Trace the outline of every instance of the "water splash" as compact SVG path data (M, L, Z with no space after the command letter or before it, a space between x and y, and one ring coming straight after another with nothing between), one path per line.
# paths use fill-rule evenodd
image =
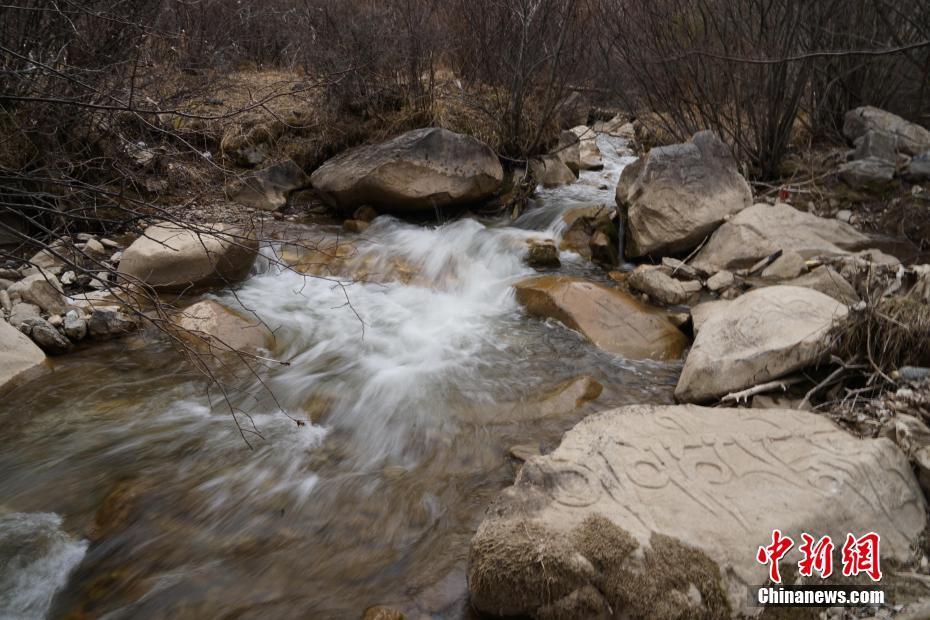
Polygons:
M61 530L62 518L53 513L13 513L0 516L0 557L3 561L0 565L0 620L37 620L45 617L50 607L54 595L66 582L70 573L81 561L87 549L87 542L75 540Z

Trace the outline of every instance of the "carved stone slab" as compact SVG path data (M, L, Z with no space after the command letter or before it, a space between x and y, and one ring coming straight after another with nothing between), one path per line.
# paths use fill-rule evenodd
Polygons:
M774 528L800 542L801 531L843 542L848 531L860 535L873 530L881 535L881 559L906 561L926 521L924 499L904 455L889 439L858 440L835 426L829 419L808 412L789 410L712 409L695 406L640 406L620 408L588 417L566 434L557 451L528 461L514 485L505 491L489 510L472 543L469 585L476 605L487 612L538 615L543 608L570 600L577 605L579 589L593 584L601 593L610 591L603 585L630 579L617 567L601 561L580 533L593 515L601 515L634 539L650 559L648 550L661 534L701 551L719 567L721 590L726 592L734 613L745 604L747 587L766 583L768 569L754 560L757 548L770 543ZM549 566L562 566L535 596L534 561L505 561L501 558L521 558L527 544L533 548L525 557L545 558ZM701 596L679 580L664 587L681 590L680 605L705 605L712 588L696 583ZM520 609L500 609L508 598L496 596L495 587L521 590ZM782 563L783 574L797 574L797 546ZM622 570L645 571L642 553L632 553L627 564L639 562L638 570L624 564ZM577 559L558 559L580 553L590 564ZM623 602L607 600L613 610ZM498 566L503 573L490 578Z

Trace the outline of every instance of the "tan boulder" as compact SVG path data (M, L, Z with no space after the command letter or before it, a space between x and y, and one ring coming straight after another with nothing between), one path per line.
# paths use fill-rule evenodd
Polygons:
M780 285L750 291L734 300L713 306L714 312L702 320L693 345L686 359L675 393L676 399L682 402L704 402L772 380L816 363L823 358L827 350L827 337L835 325L847 316L847 307L830 297L812 289Z
M7 392L37 377L49 368L46 362L46 357L42 350L25 335L5 321L0 318L0 394Z
M823 255L841 255L868 242L868 238L848 224L835 219L822 218L803 212L783 203L772 205L759 203L742 211L718 228L690 263L695 267L711 273L724 269L734 270L753 266L756 262L781 250L785 252L792 251L805 259Z
M554 453L528 458L514 483L493 502L472 541L468 561L468 583L472 605L489 615L557 618L726 618L740 614L753 617L759 610L750 606L750 588L767 582L768 567L756 561L756 549L769 543L776 528L796 544L781 564L782 574L795 573L801 532L844 540L847 534L874 531L881 535L881 561L909 563L926 520L925 502L905 456L889 439L860 440L839 428L825 416L789 409L715 409L692 406L634 405L589 416L567 433Z
M585 125L573 127L570 131L577 137L579 145L579 170L599 170L603 168L603 161L601 153L597 143L595 130Z
M561 276L544 276L521 281L514 285L517 299L531 316L542 318L553 318L578 331L595 345L607 351L632 359L649 359L666 360L679 358L688 340L658 309L648 307L626 293L577 278Z
M217 352L237 351L251 353L268 347L271 335L267 328L256 320L249 321L231 310L212 300L205 300L192 305L181 312L176 320L177 325L190 333L191 340Z
M739 172L728 147L711 132L699 132L689 142L651 149L645 156L623 169L616 191L616 201L626 220L626 256L631 257L685 252L697 246L727 218L751 205L752 195L749 185Z
M471 137L438 128L424 128L408 132L382 143L354 148L327 161L311 175L311 184L329 204L349 212L364 204L374 205L380 210L400 213L431 212L436 208L480 202L492 196L499 188L503 180L503 168L492 149Z
M253 235L224 224L206 225L197 231L171 224L157 224L150 227L124 251L118 270L128 281L144 283L158 290L177 291L223 285L241 280L247 276L257 254L258 244Z
M545 188L550 188L568 184L575 182L577 178L574 172L564 163L559 158L551 155L542 158L531 160L530 165L534 178Z

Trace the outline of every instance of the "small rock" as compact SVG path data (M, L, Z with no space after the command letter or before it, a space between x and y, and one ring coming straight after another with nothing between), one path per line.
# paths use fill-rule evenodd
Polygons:
M96 239L93 234L85 233L78 233L75 237L78 242L83 242L85 243Z
M804 258L796 252L790 250L785 252L762 271L761 276L763 279L782 281L796 278L806 271L806 264Z
M669 257L662 257L662 265L666 268L666 272L671 276L681 280L698 280L700 275L696 269L681 260Z
M9 313L12 311L12 303L9 295L6 290L0 290L0 307L4 312Z
M537 444L520 444L509 447L508 451L508 455L512 458L520 462L525 462L535 456L539 456L541 452Z
M6 279L0 278L0 290L5 290L7 289L14 284L14 282Z
M553 240L549 239L530 239L528 243L527 251L523 259L526 264L536 269L546 269L557 268L561 266L558 248Z
M869 130L862 136L855 141L856 147L853 157L854 160L875 159L885 161L893 164L896 159L896 141L894 136L883 131L873 130Z
M709 290L716 292L726 288L734 284L735 278L731 271L723 270L717 273L707 280L706 285Z
M92 238L86 242L84 248L85 253L92 257L97 259L105 257L108 253L107 249L100 242L93 238Z
M68 312L63 321L63 329L66 336L73 341L78 341L82 340L86 337L88 329L86 321L79 316L77 312L72 310Z
M600 265L610 268L619 264L619 249L618 244L613 243L608 235L600 229L593 233L589 242L592 261Z
M76 280L76 276L74 271L66 271L61 277L60 281L62 285L69 285L73 284Z
M114 337L124 335L136 329L136 323L130 318L115 308L95 308L92 313L88 325L88 330L91 337L100 339Z
M18 270L7 268L0 268L0 277L6 280L17 281L22 278L21 274Z
M405 615L401 612L389 607L379 605L366 609L362 617L362 620L405 620Z
M852 222L852 213L850 210L844 209L836 212L835 218L841 221L848 223Z
M118 265L122 259L123 253L122 251L118 251L113 254L112 254L110 258L110 262L114 265Z
M365 221L352 219L348 219L343 222L343 229L348 232L357 233L361 233L365 231L370 225L370 223Z
M920 183L930 181L930 151L912 157L904 172L904 176L906 180L912 183Z
M584 375L571 380L557 387L540 401L532 405L538 417L542 417L567 413L580 408L584 403L597 399L603 390L603 386L590 376Z
M372 206L364 205L355 210L353 214L353 219L365 222L371 222L378 217L378 213Z
M63 319L61 315L57 314L48 317L47 322L57 328L63 324Z
M100 243L105 247L109 249L119 249L121 248L120 244L115 241L105 238L101 238Z
M684 283L666 274L661 267L641 265L632 272L628 279L629 286L635 290L645 293L652 299L662 304L669 305L677 305L685 303L690 297L693 292L687 291L683 285Z
M71 343L53 326L46 320L39 318L28 319L24 326L27 325L30 327L29 335L37 345L47 353L54 355L66 353L71 348Z

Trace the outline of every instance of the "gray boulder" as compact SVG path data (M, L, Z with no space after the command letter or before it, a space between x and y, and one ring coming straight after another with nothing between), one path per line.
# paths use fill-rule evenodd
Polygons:
M876 159L886 161L893 164L897 159L896 146L896 140L894 136L881 131L870 130L856 140L856 147L853 156L853 160L870 159Z
M47 370L46 357L42 350L24 334L16 328L0 319L0 395L37 377Z
M849 111L845 116L843 132L849 140L854 142L870 131L879 131L894 137L896 144L896 150L912 156L930 150L930 132L919 125L907 121L899 116L871 106L864 106Z
M719 618L756 616L759 608L750 607L750 589L767 581L768 567L756 561L756 549L771 542L775 528L799 544L803 531L843 541L848 532L879 532L883 562L911 563L911 551L925 526L927 507L905 456L889 439L860 440L839 428L825 416L788 409L752 410L636 405L588 416L565 435L558 449L546 456L529 456L512 487L506 488L491 506L472 540L468 561L468 584L471 601L478 610L492 615L543 618ZM783 575L795 559L796 549L781 563Z
M789 286L795 286L813 289L825 294L848 306L852 306L859 301L859 297L855 289L844 277L829 266L822 265L809 273L783 283Z
M846 223L833 219L822 218L799 211L786 204L769 205L760 203L742 211L719 228L692 261L692 266L710 273L725 269L733 270L751 267L760 260L780 250L793 251L807 259L820 255L841 255L868 242L868 238Z
M626 253L628 257L684 252L694 248L730 216L750 206L752 201L751 189L739 172L729 149L712 132L699 132L687 143L656 148L623 170L616 192L616 201L626 219Z
M354 148L327 161L311 175L312 185L329 204L349 212L364 204L373 205L381 210L402 213L429 212L436 208L480 202L492 196L499 188L503 180L503 169L493 150L471 137L438 128L424 128L405 133L383 143Z
M714 306L712 314L703 320L686 360L675 391L678 402L706 402L783 376L819 362L827 352L827 339L832 330L848 313L847 306L813 289L780 285L751 291L731 301Z

